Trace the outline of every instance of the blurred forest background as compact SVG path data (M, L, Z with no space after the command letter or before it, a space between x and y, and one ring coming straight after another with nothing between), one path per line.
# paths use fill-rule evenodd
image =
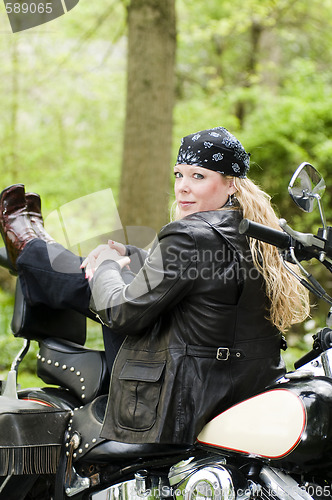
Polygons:
M313 214L300 213L288 197L287 186L294 169L303 161L310 161L329 182L332 149L332 3L328 0L215 0L201 3L184 0L100 0L96 3L82 0L71 12L45 25L15 34L11 33L4 7L0 12L1 100L0 141L1 189L13 183L23 182L28 190L41 194L46 221L72 201L107 189L111 190L124 227L143 226L154 228L167 222L167 210L173 201L171 169L182 136L206 128L223 125L236 135L251 153L251 176L271 195L280 215L298 230L311 231L320 226L318 211ZM22 341L13 337L10 330L15 278L0 269L0 370L7 370ZM294 328L287 337L292 348L287 355L289 362L306 346L306 336L325 324L326 306L313 307L313 320ZM95 205L93 213L83 212L70 224L71 230L81 233L98 218L99 207ZM102 348L100 328L89 323L88 346ZM324 196L327 220L332 221L331 185ZM33 371L36 349L35 345L23 365L26 372ZM313 265L315 277L320 278L320 268ZM331 283L325 276L324 285L331 291ZM159 78L156 88L152 85Z

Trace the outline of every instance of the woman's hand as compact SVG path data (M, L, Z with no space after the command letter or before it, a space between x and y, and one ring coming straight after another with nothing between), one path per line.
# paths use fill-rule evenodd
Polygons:
M125 256L126 248L123 244L109 240L108 244L104 244L100 245L91 251L81 264L81 268L85 270L85 275L87 279L91 280L96 270L103 261L107 260L112 260L118 262L121 268L126 267L124 266L129 265L130 261L129 257Z
M108 245L109 247L114 249L122 256L126 256L126 252L127 252L125 245L121 244L123 243L116 242L112 240L108 240Z

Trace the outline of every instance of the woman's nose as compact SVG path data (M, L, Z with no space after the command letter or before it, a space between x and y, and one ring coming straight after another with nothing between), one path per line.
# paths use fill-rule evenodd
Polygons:
M178 187L179 191L182 192L188 192L190 188L189 189L189 184L185 178L182 178L179 186Z

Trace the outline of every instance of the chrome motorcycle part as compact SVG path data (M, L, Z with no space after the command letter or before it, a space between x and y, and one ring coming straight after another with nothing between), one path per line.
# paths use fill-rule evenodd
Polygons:
M292 477L284 473L277 469L267 467L263 467L260 473L260 478L263 482L266 488L268 489L269 497L278 498L281 500L313 500L313 498L302 488L299 485Z
M326 377L332 378L332 349L328 349L328 350L323 352L321 355L322 365L324 369L324 373Z
M91 500L137 500L135 488L135 480L132 480L114 485L104 490L91 495Z
M188 475L194 472L207 465L208 466L212 464L225 465L227 460L218 455L210 455L209 457L196 460L195 457L191 457L186 460L179 462L170 468L169 476L170 485L172 486L177 484L184 480Z
M293 263L296 264L302 273L304 275L305 279L296 273L288 264L285 259L282 259L282 262L287 271L300 281L305 287L319 298L322 299L330 305L332 305L332 297L329 296L324 288L320 284L302 265L296 256L294 247L289 247L289 253ZM325 252L321 251L319 254L319 259L323 261L325 257ZM320 248L324 248L324 244L319 243ZM284 228L281 223L282 219L280 221L280 225ZM316 246L316 244L312 244L311 246Z
M196 461L193 457L177 464L170 469L169 478L170 484L173 490L173 495L176 500L235 500L236 494L232 476L230 472L225 466L225 460L217 456L213 457L211 457ZM247 488L248 494L247 497L251 496ZM246 498L244 494L240 498ZM247 489L243 488L243 493Z
M91 495L91 500L159 500L171 498L170 487L164 483L163 478L156 476L148 477L147 471L140 471L135 474L135 479L127 481L111 486L104 490L98 492Z
M326 240L328 233L328 229L325 215L321 199L324 193L326 186L324 179L319 173L311 164L304 162L298 168L292 177L288 187L288 190L293 201L303 210L307 212L311 212L314 210L315 202L317 202L323 227L321 236ZM322 263L326 256L325 252L323 250L320 255L319 259Z
M14 399L18 399L17 392L17 372L14 370L10 370L7 375L7 379L4 383L3 391L0 396L2 396Z
M319 251L320 249L324 249L324 242L319 238L317 236L310 233L304 233L296 231L289 226L284 218L280 218L279 223L280 227L290 236L294 239L299 242L305 247L315 247Z
M29 350L30 346L30 341L27 339L25 339L23 344L22 348L14 359L11 366L11 371L16 371L17 373L20 364L21 362L24 358Z
M327 327L332 328L332 307L331 307L327 316L326 325Z
M149 478L147 470L142 470L135 473L135 485L138 497L143 497L147 496L150 484Z
M315 201L317 202L322 216L322 209L320 201L326 187L324 179L312 165L304 161L297 169L291 179L288 188L289 193L294 202L304 211L309 212L313 212ZM325 221L325 216L323 216L323 220Z
M77 474L74 468L75 467L72 467L70 472L65 483L65 492L68 497L74 496L75 495L85 490L90 487L90 479L86 477L82 477Z
M1 391L1 395L5 396L5 397L17 399L18 398L17 391L17 374L19 366L21 362L29 350L30 344L29 340L25 339L23 346L19 352L14 359L12 363L10 371L8 373L6 382L4 383Z
M174 493L176 500L235 500L235 491L231 476L227 470L221 466L207 466L195 472L178 485Z

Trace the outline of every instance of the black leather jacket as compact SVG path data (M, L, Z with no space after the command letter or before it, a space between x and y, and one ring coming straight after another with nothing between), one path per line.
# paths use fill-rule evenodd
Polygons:
M125 285L118 264L112 261L104 262L96 272L93 281L91 307L112 330L126 335L113 367L110 388L110 396L102 433L103 438L130 443L192 443L206 422L231 405L258 392L284 374L284 364L280 356L280 334L266 318L268 303L264 290L263 280L253 265L246 237L237 233L241 215L237 209L197 213L167 225L159 233L158 238L141 269L130 284Z

